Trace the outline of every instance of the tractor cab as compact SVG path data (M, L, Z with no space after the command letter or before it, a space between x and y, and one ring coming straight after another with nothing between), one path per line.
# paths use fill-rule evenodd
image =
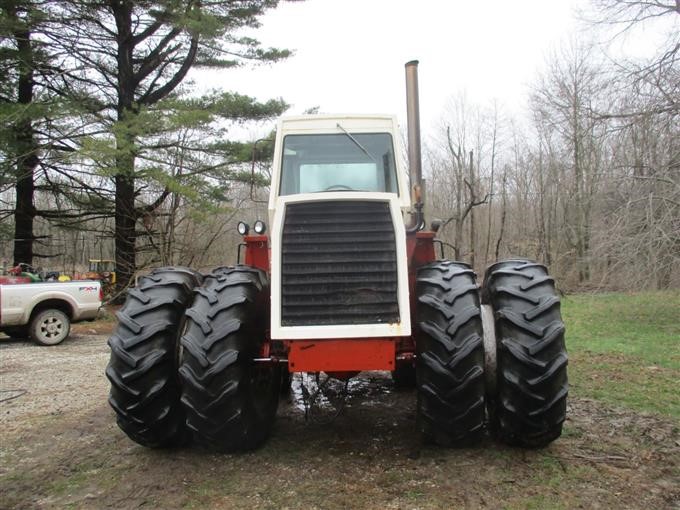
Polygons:
M398 185L394 147L391 133L350 133L344 129L341 123L342 119L338 119L335 126L343 132L336 134L289 134L283 139L281 173L279 195L286 195L335 191L355 191L393 193L398 194Z
M408 176L395 144L400 137L396 118L392 116L378 116L360 115L352 116L310 115L309 116L285 117L279 120L275 145L274 172L269 203L270 217L282 198L290 195L337 192L389 193L397 196L401 207L407 208L411 206L408 191ZM327 200L318 196L309 200Z
M283 340L368 338L410 336L410 313L404 211L410 207L406 172L395 144L399 135L396 118L391 116L346 116L315 115L283 118L278 123L269 209L271 262L266 270L271 272L271 338ZM368 360L390 358L377 353L375 357L367 357L361 369L389 369L394 365L377 365ZM369 348L382 349L377 342L369 342Z

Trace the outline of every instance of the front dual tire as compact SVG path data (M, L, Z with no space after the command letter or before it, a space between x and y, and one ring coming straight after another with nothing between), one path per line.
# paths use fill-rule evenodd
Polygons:
M111 384L109 402L116 414L117 424L132 440L144 446L152 448L178 446L186 443L189 438L184 407L180 404L180 385L178 376L179 360L179 340L185 312L193 297L193 289L201 283L201 275L186 268L161 268L140 279L138 286L129 291L124 306L117 312L118 324L108 343L112 353L105 373Z
M527 260L512 260L495 264L486 271L481 299L494 310L496 366L486 370L494 370L495 387L484 385L484 351L480 301L474 274L468 265L447 261L434 262L420 269L417 278L418 304L417 308L418 344L417 382L418 396L417 418L420 430L426 440L445 446L469 446L480 439L485 421L489 423L492 434L507 444L524 447L543 447L560 436L566 413L567 383L567 357L564 340L564 328L559 309L559 299L555 291L554 282L543 265Z
M186 331L182 338L183 359L179 372L182 382L182 401L187 413L187 425L198 443L208 448L223 452L254 449L264 442L270 433L277 410L281 383L281 371L277 365L252 362L258 356L265 338L265 328L268 323L269 293L267 277L261 270L243 266L217 270L205 279L204 285L197 290L193 305L186 311L187 323Z
M417 420L419 429L426 441L445 446L464 446L477 442L483 432L485 413L484 360L483 336L478 291L474 272L465 264L447 261L439 261L420 268L417 277L417 320L420 333L417 344Z
M498 263L490 267L485 276L483 299L491 305L495 313L495 326L497 357L496 392L490 396L489 414L491 431L502 441L513 446L530 447L543 447L559 437L565 420L568 390L567 369L568 360L564 337L565 330L560 311L560 301L555 289L554 282L544 265L527 260L513 260Z
M268 437L277 410L280 382L280 369L273 365L257 365L253 363L264 340L264 328L268 319L261 312L268 309L268 285L266 275L260 270L243 266L221 268L206 277L185 268L162 268L141 279L138 287L129 291L125 304L118 313L119 325L109 341L112 356L105 372L111 383L109 401L116 414L119 427L135 442L148 447L170 447L184 445L191 439L208 448L220 451L246 450L257 447Z

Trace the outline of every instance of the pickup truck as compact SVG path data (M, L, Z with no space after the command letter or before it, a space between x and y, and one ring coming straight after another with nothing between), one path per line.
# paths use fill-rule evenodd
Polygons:
M13 338L29 338L42 345L57 345L69 336L71 323L86 320L92 320L96 318L102 303L103 296L100 281L87 281L53 282L0 285L0 331Z

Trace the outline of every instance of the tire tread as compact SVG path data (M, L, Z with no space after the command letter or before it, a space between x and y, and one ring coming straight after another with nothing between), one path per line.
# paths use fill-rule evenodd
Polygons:
M276 380L269 400L263 403L264 413L255 410L257 405L249 392L251 364L259 349L266 327L266 316L260 302L268 293L267 274L257 269L245 266L217 268L206 278L203 286L196 290L194 305L186 312L187 328L181 340L184 356L179 372L183 385L181 401L187 413L187 423L198 443L208 448L224 452L257 448L269 436L278 401L280 382L277 378L278 370L273 368L271 378Z
M482 435L485 415L484 398L484 356L482 336L481 312L475 274L468 265L447 261L438 261L419 268L416 285L418 299L417 318L418 335L417 350L418 424L424 439L445 446L468 446L479 441Z
M165 447L181 445L187 441L184 412L179 401L180 393L177 376L177 351L179 331L185 309L192 297L192 289L200 283L202 275L186 268L159 268L141 279L139 286L129 291L125 302L117 314L118 324L108 343L111 353L105 373L111 384L108 401L116 413L118 426L133 440L146 447Z
M554 281L542 264L525 260L513 260L498 263L490 267L485 276L484 292L495 312L497 347L497 395L490 399L489 411L492 429L499 439L513 446L530 447L544 447L561 435L562 428L566 415L566 402L568 394L567 368L568 360L564 340L565 329L560 314L560 301L555 290Z

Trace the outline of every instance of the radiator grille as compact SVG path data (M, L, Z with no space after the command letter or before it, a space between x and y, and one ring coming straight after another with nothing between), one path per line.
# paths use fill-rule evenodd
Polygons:
M388 202L334 201L330 202L289 204L286 209L282 239L282 282L281 309L282 326L369 324L394 323L400 320L397 296L397 262L394 230Z

